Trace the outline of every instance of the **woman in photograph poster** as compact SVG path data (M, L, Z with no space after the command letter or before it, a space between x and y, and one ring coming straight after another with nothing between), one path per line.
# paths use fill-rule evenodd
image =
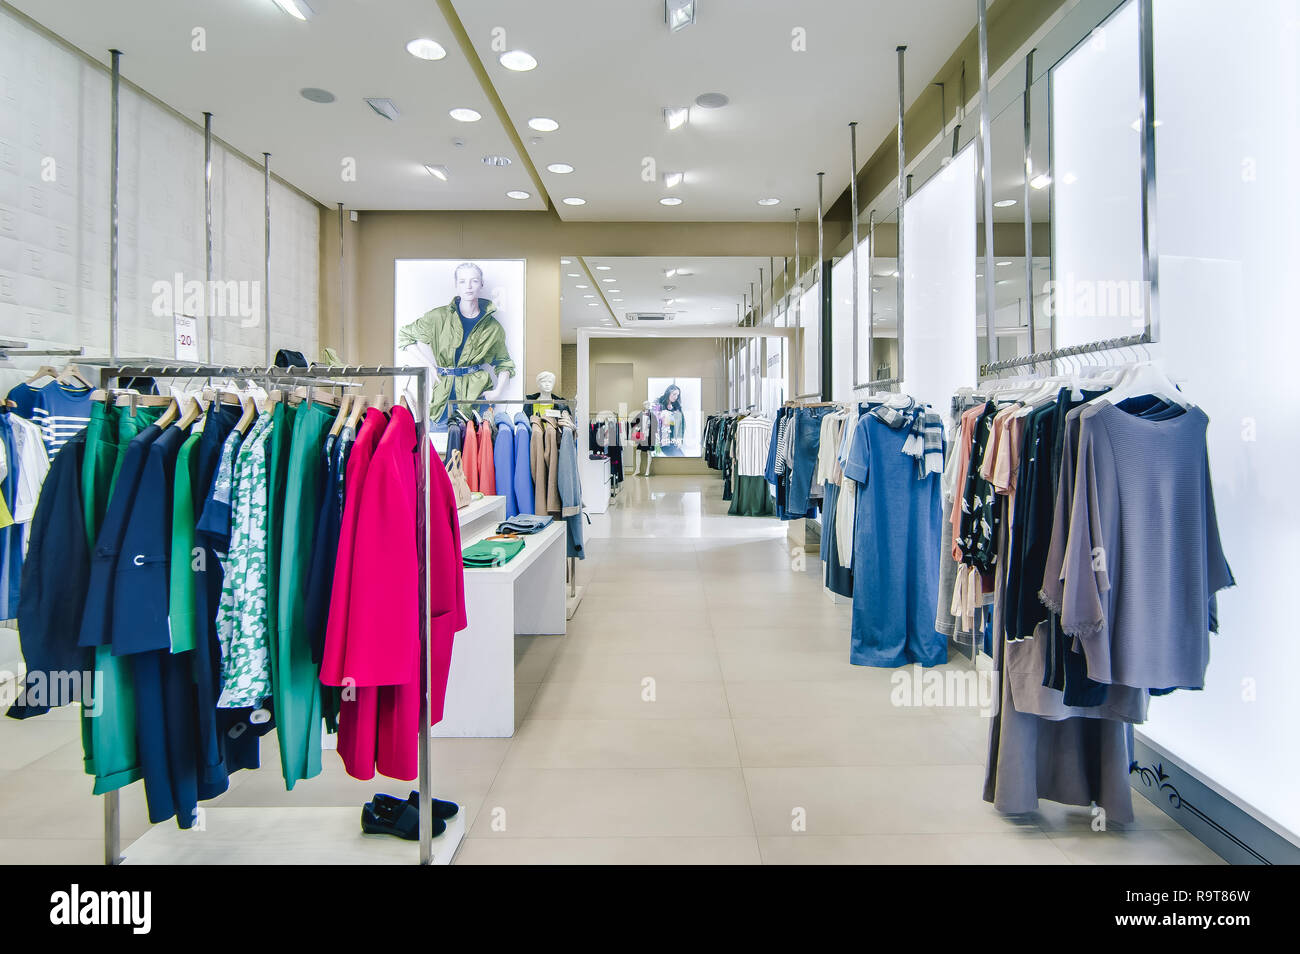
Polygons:
M675 382L666 388L662 395L655 402L655 408L659 418L660 452L663 456L684 456L682 444L685 434L685 417L682 406L682 396L681 389Z
M511 378L517 374L517 367L509 352L506 332L498 317L496 303L482 296L484 281L482 267L465 261L456 267L454 273L455 293L449 303L432 308L414 321L399 327L397 334L397 349L434 368L436 373L430 403L430 419L440 424L446 421L448 400L499 399L506 396Z

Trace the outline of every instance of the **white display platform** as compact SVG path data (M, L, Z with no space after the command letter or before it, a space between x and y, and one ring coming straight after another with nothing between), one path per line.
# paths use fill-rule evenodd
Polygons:
M419 843L385 835L363 834L360 827L361 807L203 807L202 829L179 830L172 821L155 825L123 851L124 864L267 865L300 864L314 865L419 864ZM465 833L464 810L448 822L446 832L432 840L434 865L449 865Z
M503 567L464 569L467 628L455 636L442 721L430 729L433 737L512 737L515 729L514 704L515 634L565 635L567 628L565 567L566 559L566 528L563 521L555 521L539 533L523 537L524 549ZM463 548L495 532L495 521L486 531L462 538Z
M466 539L480 538L495 531L496 526L506 519L506 504L504 496L485 496L471 502L458 510L458 514L463 545Z
M583 509L590 514L602 514L608 511L611 496L610 489L611 463L608 458L601 460L592 460L587 457L580 459L580 477L582 492Z

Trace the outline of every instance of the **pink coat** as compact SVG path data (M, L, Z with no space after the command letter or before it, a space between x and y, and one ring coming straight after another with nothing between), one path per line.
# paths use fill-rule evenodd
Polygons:
M478 482L476 489L486 495L496 495L498 491L495 484L494 445L492 426L484 420L478 427L478 441L477 454Z
M341 542L337 563L349 577L341 659L337 671L347 682L340 717L338 751L350 776L371 779L376 771L395 779L415 779L418 770L420 619L422 532L420 487L416 468L417 432L411 413L398 405L374 450L360 487L348 486L347 502L360 497L347 551ZM454 633L466 626L458 515L449 478L437 452L430 445L432 573L434 583L429 606L432 634L430 661L431 723L441 720ZM327 662L331 660L327 630Z
M471 491L479 491L478 450L478 443L477 432L472 421L466 421L462 450L462 463L467 483Z

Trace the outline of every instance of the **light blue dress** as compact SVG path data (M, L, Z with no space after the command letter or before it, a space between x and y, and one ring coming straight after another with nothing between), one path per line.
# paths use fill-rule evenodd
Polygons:
M860 416L843 473L857 483L856 525L854 537L851 664L893 668L914 663L929 667L947 662L947 637L935 629L942 516L940 474L933 473L919 480L917 460L901 451L909 432L906 426L895 430L870 413Z

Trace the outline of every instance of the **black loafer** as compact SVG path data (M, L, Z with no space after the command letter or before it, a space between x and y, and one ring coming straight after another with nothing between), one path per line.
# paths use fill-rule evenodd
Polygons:
M458 814L459 806L453 802L432 798L432 814L435 819L449 820ZM397 797L381 793L377 793L374 797L374 804L396 805L407 804L418 809L418 792L412 791L405 802L400 801Z
M368 801L363 807L361 819L363 834L386 834L412 841L419 840L419 811L404 802L395 802L390 805ZM435 817L431 829L432 838L441 835L446 829L446 822Z

